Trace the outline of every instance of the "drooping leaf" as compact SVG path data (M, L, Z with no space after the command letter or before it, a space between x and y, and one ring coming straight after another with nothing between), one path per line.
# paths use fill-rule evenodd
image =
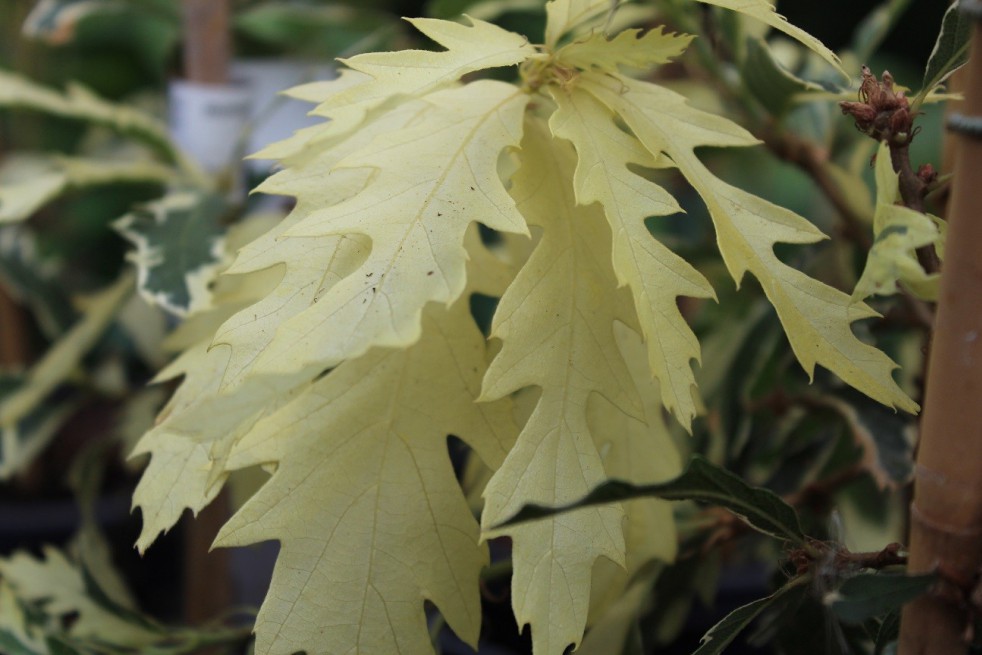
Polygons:
M0 428L11 428L25 417L61 382L73 371L111 322L117 309L132 291L132 278L124 275L109 287L103 290L91 299L82 318L55 344L45 354L29 371L23 385L0 402Z
M643 221L648 216L673 214L681 210L674 198L662 189L629 169L628 165L655 166L655 157L618 127L611 112L588 93L575 90L569 93L553 92L558 108L549 121L553 133L568 140L576 147L578 160L574 181L576 200L582 204L601 202L613 233L612 260L619 284L627 284L633 294L640 325L646 341L650 371L660 381L662 403L689 429L697 407L695 384L690 362L699 359L698 341L678 309L678 296L713 298L715 294L706 279L690 265L651 236Z
M501 339L503 345L484 378L482 399L496 399L533 384L542 391L534 410L501 467L495 473L484 492L486 504L481 522L487 531L527 502L562 503L578 498L605 477L600 450L613 435L606 424L596 432L588 420L590 402L607 402L643 431L645 423L637 389L615 336L615 320L633 326L631 297L617 287L610 261L611 235L597 206L577 206L571 182L576 156L568 142L555 140L541 120L529 119L522 147L522 166L513 177L512 194L530 224L542 227L542 236L528 260L502 298L494 317L492 336ZM580 640L585 625L590 588L590 569L599 556L623 563L625 555L621 507L592 508L503 531L513 539L512 605L519 625L530 623L535 653L557 653Z
M44 449L70 418L78 406L78 399L69 396L64 398L48 398L37 401L31 409L17 420L0 427L0 479L7 479L27 468ZM0 373L0 399L6 399L18 393L23 393L26 383L26 376L22 373Z
M239 545L275 538L282 544L270 591L257 620L257 651L274 655L307 652L430 652L423 607L424 600L432 600L458 636L475 646L480 626L480 604L477 583L480 570L487 562L486 546L479 545L479 529L456 482L446 448L446 436L453 433L468 442L489 464L498 465L515 434L509 403L474 404L486 362L484 341L471 316L465 298L448 310L434 303L424 312L422 338L407 349L373 349L362 357L348 361L313 384L294 401L262 421L237 444L229 465L234 468L275 461L273 478L220 531L218 545Z
M556 54L556 59L560 65L574 66L585 70L595 68L616 73L620 67L646 69L656 64L666 63L684 52L694 37L690 35L666 33L662 26L642 33L641 29L630 29L619 32L615 37L609 38L600 32L594 32L560 48Z
M68 330L75 320L76 312L71 306L58 277L61 272L62 264L54 258L41 256L36 236L22 226L2 226L0 230L0 278L8 295L30 311L45 337L54 340Z
M678 477L665 483L638 485L619 480L609 480L599 485L582 498L563 506L547 507L536 504L528 504L501 525L506 526L561 514L580 508L607 504L635 498L654 497L670 500L695 500L722 506L738 515L752 527L776 538L798 544L803 543L804 536L795 510L769 490L749 485L736 475L713 465L701 456L695 455L684 472Z
M700 646L692 655L721 655L726 647L758 616L764 611L779 601L787 600L788 596L801 594L806 580L803 576L792 580L785 584L773 594L743 606L731 612L708 631L700 641Z
M190 175L197 175L197 167L184 157L170 138L166 125L150 115L132 107L105 101L86 88L78 84L70 84L63 94L36 83L21 75L0 69L0 107L20 107L107 127L135 138L154 148L168 160L177 163L184 172Z
M826 595L824 601L841 620L848 623L858 624L891 611L898 610L904 604L927 592L939 579L936 573L911 575L878 572L859 574L848 579L834 591Z
M620 115L651 153L667 153L706 204L715 223L721 255L734 280L739 282L747 270L754 274L777 311L796 356L810 376L816 363L824 365L852 386L889 406L916 412L917 406L897 385L890 375L896 365L882 352L858 339L851 330L851 322L876 315L871 308L779 261L773 250L775 243L812 243L825 237L813 225L797 214L729 185L712 175L692 152L697 145L738 146L756 142L746 131L725 119L691 108L681 96L659 86L618 76L583 73L579 85Z
M747 38L746 43L746 54L741 66L742 82L768 112L776 116L781 116L790 109L794 101L803 93L824 91L820 85L799 78L782 66L774 57L763 39Z
M116 221L113 225L124 237L137 247L129 258L137 268L139 293L150 303L178 316L184 316L206 309L211 303L209 287L221 266L224 253L224 231L222 220L227 209L225 201L218 195L196 191L174 191L161 198L141 206Z
M872 403L867 399L857 394L843 393L842 397L823 395L816 399L817 403L829 407L843 418L855 442L863 451L862 464L880 488L896 488L910 481L913 470L913 450L915 426L903 416L892 412L880 405Z
M170 167L148 161L112 161L39 155L19 154L5 158L0 168L0 223L24 220L46 204L71 189L118 183L167 183L176 177L175 171Z
M959 9L959 2L954 0L944 15L940 32L926 66L921 89L912 104L912 108L916 109L924 99L926 95L934 90L936 86L942 83L956 70L968 62L969 46L973 19Z
M866 265L853 293L853 299L863 299L873 294L892 295L898 291L897 282L901 283L919 297L929 300L936 300L941 276L937 273L927 274L916 257L915 250L923 246L938 245L941 239L938 227L930 216L895 203L898 195L899 180L892 168L890 154L886 144L882 144L877 154L876 169L877 201L873 224L874 242L868 254Z
M846 79L850 79L850 75L843 70L839 58L817 39L803 30L789 23L785 17L777 13L774 4L768 0L697 0L701 2L717 6L744 14L762 22L800 42L827 62Z

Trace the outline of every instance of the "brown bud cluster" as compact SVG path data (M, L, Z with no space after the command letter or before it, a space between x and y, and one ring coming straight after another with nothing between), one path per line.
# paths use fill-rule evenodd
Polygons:
M879 81L867 66L862 67L862 81L859 92L859 102L839 102L843 113L854 117L857 129L879 141L886 141L893 145L903 145L909 142L913 135L913 123L914 115L910 113L909 103L903 91L894 91L894 81L889 72L885 71Z

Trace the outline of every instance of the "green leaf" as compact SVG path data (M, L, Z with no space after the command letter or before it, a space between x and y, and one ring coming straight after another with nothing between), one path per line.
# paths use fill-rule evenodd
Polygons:
M960 11L956 0L951 5L944 15L940 32L926 66L921 89L912 104L912 111L916 110L926 95L956 70L967 62L970 37L973 18Z
M132 291L132 279L125 274L112 285L91 298L83 316L30 370L23 386L4 398L0 405L0 427L5 430L14 426L31 413L56 386L72 373L112 321L118 309ZM5 451L8 444L4 443Z
M796 544L803 543L805 538L796 511L770 490L751 486L737 476L712 464L701 456L695 455L682 475L672 480L661 484L635 485L619 480L610 480L601 484L580 500L557 507L547 507L528 503L515 515L503 523L500 527L551 516L580 508L644 497L656 497L668 500L693 500L719 505L733 512L754 528L773 537Z
M137 268L139 293L151 304L159 306L178 316L186 316L210 306L209 286L223 263L224 247L224 231L222 220L227 208L225 201L218 195L196 191L173 191L160 199L146 204L117 220L113 225L123 236L138 248L129 258Z
M165 184L174 180L177 174L173 168L150 161L119 161L17 153L6 158L0 168L0 223L24 220L50 201L70 190L94 186L121 183L154 183Z
M179 165L181 169L196 179L200 179L197 167L184 157L170 138L167 126L149 114L126 105L108 102L79 84L69 84L64 94L57 92L15 73L0 69L0 107L21 107L53 115L87 122L97 125L104 126L142 141L154 149L168 160Z
M860 62L868 61L870 57L876 50L910 5L912 0L885 0L868 14L859 24L854 31L851 44L852 55Z
M800 576L787 583L772 595L745 605L733 611L710 629L701 639L699 648L692 655L720 655L727 646L759 615L778 601L783 599L790 592L800 593L809 580L807 576Z
M119 13L129 10L141 11L174 24L179 22L180 16L175 5L167 0L38 0L25 20L22 30L26 37L41 40L51 45L64 45L73 41L80 23L90 16L111 13Z
M839 58L817 39L803 30L789 23L784 16L777 13L774 4L768 0L698 0L698 1L738 12L760 21L780 31L798 41L821 57L846 79L850 79L850 75L843 70Z
M900 621L901 613L898 609L888 612L881 623L875 639L875 646L874 655L882 655L889 644L895 642L899 636Z
M912 473L913 449L915 427L907 417L890 411L881 405L872 403L869 399L853 392L838 397L830 395L821 395L816 399L818 403L827 405L844 419L855 443L863 450L862 463L880 488L898 488L909 481Z
M357 44L360 50L367 50L368 46L377 47L384 33L393 33L397 25L394 16L368 8L342 4L321 5L278 2L263 2L236 13L233 24L240 33L283 49L288 52L321 57L333 57ZM364 40L374 36L369 43Z
M79 402L74 398L54 398L46 397L37 400L33 407L24 415L0 428L0 479L7 479L26 468L47 446L77 408ZM0 373L0 398L5 399L21 394L27 393L27 376L19 373L13 374Z
M746 55L741 67L743 84L761 103L764 108L775 116L781 116L792 106L797 95L804 93L824 90L820 85L806 81L794 75L775 60L764 39L748 38L746 42Z
M37 238L22 226L0 226L0 274L5 290L16 301L29 308L45 337L53 341L67 330L76 319L76 315L59 280L62 266L57 260L40 256Z
M836 590L826 595L824 602L829 605L838 618L847 623L857 624L891 611L897 610L904 604L927 592L940 579L936 573L913 575L885 573L880 572L859 574L848 579Z

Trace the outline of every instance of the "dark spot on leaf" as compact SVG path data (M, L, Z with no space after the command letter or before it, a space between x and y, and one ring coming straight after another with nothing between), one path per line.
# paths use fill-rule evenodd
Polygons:
M427 272L427 276L432 276L434 274L434 270L433 272L432 270Z
M374 272L370 272L366 274L366 277L370 277L375 274L374 273Z
M469 187L471 191L472 189L472 191L475 190L475 187L471 186Z
M373 286L372 288L372 292L375 293L377 292L377 288Z

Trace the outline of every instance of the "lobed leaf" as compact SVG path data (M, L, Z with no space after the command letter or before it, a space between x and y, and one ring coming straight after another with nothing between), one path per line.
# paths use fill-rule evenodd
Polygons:
M595 68L610 72L617 72L620 67L647 69L656 64L666 63L683 53L695 37L691 35L668 33L664 33L664 25L642 33L641 29L629 29L619 32L613 39L600 32L594 32L560 48L555 55L559 65L576 67L585 70Z
M626 364L616 336L615 321L634 325L630 296L616 289L616 279L610 263L611 235L596 206L577 206L571 182L576 156L569 144L553 139L542 119L528 118L522 147L522 165L513 177L512 195L531 225L542 227L542 235L533 253L504 294L495 313L491 334L503 342L484 379L482 400L491 400L532 385L542 390L536 406L509 453L487 485L482 525L491 537L503 531L490 528L528 502L562 503L579 497L605 478L604 463L598 451L615 438L609 425L600 426L589 422L591 402L610 404L643 435L647 426L636 383ZM531 623L534 652L555 654L580 641L586 623L592 566L600 556L621 564L626 559L621 507L589 508L536 524L504 530L513 540L512 604L519 625Z
M706 203L714 222L721 254L733 279L739 282L747 270L754 274L777 311L798 360L811 376L816 362L830 369L847 383L884 404L914 412L918 407L899 387L890 374L896 366L883 352L859 340L851 330L851 322L876 315L869 307L781 262L772 250L775 243L812 243L825 237L814 226L797 214L729 185L712 175L692 151L699 145L733 146L753 144L754 140L746 131L725 119L688 107L682 97L662 87L618 76L604 76L584 72L579 85L620 115L645 147L653 153L666 153Z
M330 97L318 108L317 113L332 118L332 124L326 128L331 133L345 132L361 122L368 111L398 96L419 97L443 87L456 83L462 76L479 70L519 64L535 52L525 37L480 20L469 18L469 25L437 19L419 18L408 20L417 29L447 49L441 52L415 50L381 53L368 53L341 60L348 67L369 76L368 80Z
M456 481L446 448L447 434L459 435L490 463L499 463L515 435L509 402L474 404L486 360L484 340L474 323L464 298L448 309L431 304L424 313L422 338L407 349L375 349L342 365L310 386L295 400L261 421L236 445L229 467L236 468L273 462L277 467L271 479L221 530L216 544L227 547L277 538L282 544L271 587L257 620L257 651L276 655L297 652L431 652L422 602L432 600L460 637L475 647L480 626L479 572L488 562L487 547L479 544L479 531Z
M545 44L549 47L555 47L563 36L577 28L611 10L612 6L611 0L551 0L545 4L547 19L545 38Z
M552 95L558 107L550 119L550 127L555 135L569 140L576 148L578 161L574 177L575 197L580 204L598 202L602 205L613 233L612 261L619 285L629 285L647 347L650 372L659 380L663 405L689 430L697 409L697 392L690 362L699 359L699 343L677 307L678 296L715 298L712 288L699 272L656 240L647 230L644 221L647 216L672 214L682 211L673 197L664 190L628 169L632 165L655 167L658 163L654 156L615 124L613 114L589 93L575 89L568 93L554 91Z
M412 126L377 136L368 146L339 162L337 169L373 169L372 181L358 194L306 217L283 234L287 237L318 237L356 234L371 238L371 252L358 269L332 287L313 306L278 325L276 336L256 362L256 370L280 374L292 373L314 364L323 369L365 352L370 346L406 346L420 337L420 314L426 302L452 303L465 287L463 235L469 224L478 220L495 230L526 233L525 223L499 178L497 168L500 153L517 145L521 134L521 119L528 97L511 85L493 81L479 81L460 88L437 92L425 98L425 110Z

